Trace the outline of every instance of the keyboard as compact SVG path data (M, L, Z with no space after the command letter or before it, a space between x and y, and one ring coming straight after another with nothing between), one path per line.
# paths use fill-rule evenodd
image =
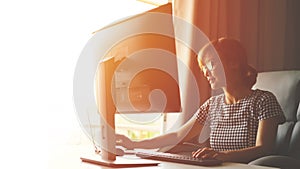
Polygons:
M222 161L215 159L207 159L195 158L187 155L175 154L161 152L149 151L139 151L141 152L136 152L136 156L137 156L144 159L148 159L160 161L172 162L186 164L204 166L212 166L221 165L222 163Z

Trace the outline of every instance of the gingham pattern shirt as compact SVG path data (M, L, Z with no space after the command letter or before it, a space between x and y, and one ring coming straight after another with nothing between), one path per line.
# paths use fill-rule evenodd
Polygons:
M258 127L258 121L270 118L276 116L284 116L281 108L275 96L271 92L259 90L258 89L253 91L250 95L244 98L237 103L233 104L226 104L224 98L225 100L225 95L223 94L217 96L213 96L202 105L199 109L196 115L197 121L205 125L209 125L211 129L210 138L210 144L212 148L218 151L235 150L255 146Z

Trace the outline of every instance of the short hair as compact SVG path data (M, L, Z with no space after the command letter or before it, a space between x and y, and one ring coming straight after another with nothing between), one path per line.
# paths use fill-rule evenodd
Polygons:
M202 57L209 53L215 57L219 57L223 65L230 65L230 63L236 63L239 65L240 71L241 74L243 79L242 79L245 84L246 85L251 88L256 83L257 73L256 69L251 66L247 63L247 56L246 51L242 44L241 44L239 40L232 38L222 37L207 44L199 51L198 55L198 59L200 67L201 69L203 65L202 58Z

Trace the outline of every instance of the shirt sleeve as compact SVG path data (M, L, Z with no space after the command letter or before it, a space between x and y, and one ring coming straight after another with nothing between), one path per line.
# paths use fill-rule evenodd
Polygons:
M209 105L210 100L208 100L201 106L200 107L196 113L197 115L196 114L196 119L199 123L204 124L207 120L208 115Z
M280 105L279 104L274 94L270 92L264 92L264 93L260 98L258 108L259 110L258 115L258 119L261 120L267 119L272 117L279 116L282 120L280 121L284 121L285 119L283 112Z

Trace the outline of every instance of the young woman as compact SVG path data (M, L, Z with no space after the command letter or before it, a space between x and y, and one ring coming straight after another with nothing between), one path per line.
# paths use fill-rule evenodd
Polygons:
M200 158L216 158L223 161L242 162L246 163L257 158L271 153L274 146L278 124L282 123L285 119L281 108L273 94L267 91L255 90L250 89L255 84L257 74L254 68L250 67L247 63L246 53L240 42L234 39L226 38L221 38L208 44L199 52L198 57L199 65L205 76L209 82L212 89L222 88L223 93L217 96L213 96L204 103L190 120L177 131L153 138L153 139L138 141L133 141L122 135L117 135L117 144L118 144L130 149L135 148L157 148L185 142L199 136L202 130L205 126L209 126L210 130L209 145L192 152L192 156Z

